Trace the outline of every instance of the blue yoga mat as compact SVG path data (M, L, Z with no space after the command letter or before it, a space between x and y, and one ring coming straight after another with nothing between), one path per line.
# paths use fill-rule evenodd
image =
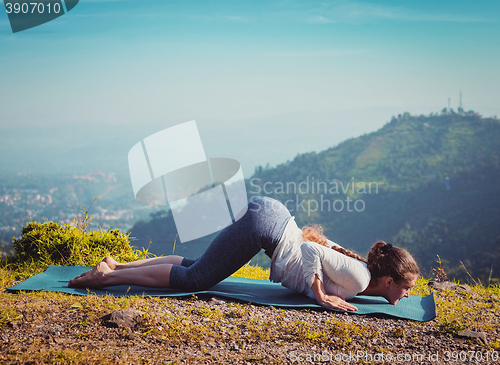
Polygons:
M8 289L12 292L25 291L45 291L62 292L77 295L85 295L92 294L99 295L128 296L137 295L167 297L187 297L192 295L206 294L261 305L271 305L282 308L307 309L328 309L318 305L315 300L286 288L277 283L264 280L249 279L230 277L206 291L189 292L172 289L163 289L124 285L109 287L102 289L91 289L71 288L67 286L70 280L91 268L76 266L50 266L45 272L34 276ZM358 311L349 313L362 314L382 314L398 318L420 321L429 321L436 317L436 309L433 293L425 297L411 296L407 298L402 298L395 306L388 303L385 299L380 297L358 296L348 301L357 307Z

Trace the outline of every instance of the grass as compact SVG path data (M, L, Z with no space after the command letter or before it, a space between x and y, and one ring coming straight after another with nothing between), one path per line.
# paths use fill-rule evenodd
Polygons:
M246 264L231 276L235 277L246 278L254 279L267 280L269 279L270 271L270 269L263 269L263 268Z
M436 327L443 333L452 336L467 328L481 332L488 332L496 329L491 323L491 317L500 312L500 287L497 285L486 287L479 285L471 286L472 292L443 290L445 291L440 292L439 298L436 302L437 306L437 322Z

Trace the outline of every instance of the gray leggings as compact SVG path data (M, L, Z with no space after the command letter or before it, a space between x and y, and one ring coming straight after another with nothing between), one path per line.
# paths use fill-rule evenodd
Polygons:
M250 202L246 214L236 222L222 230L199 258L195 260L184 258L180 266L175 264L170 271L170 287L179 289L195 291L206 290L228 277L244 265L263 248L266 254L271 257L284 232L287 223L291 216L285 206L276 200L266 197L256 197Z

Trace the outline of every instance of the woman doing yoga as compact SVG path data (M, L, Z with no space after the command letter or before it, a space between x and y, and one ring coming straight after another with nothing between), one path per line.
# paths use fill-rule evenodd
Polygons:
M394 306L402 297L408 297L410 289L414 286L419 274L419 269L412 256L406 251L381 241L374 244L366 260L334 243L326 239L319 226L311 226L299 229L286 207L276 200L266 197L258 197L248 204L248 210L241 219L221 231L200 258L194 260L173 255L142 260L126 263L118 263L110 257L105 258L91 270L70 281L69 286L97 288L123 284L155 287L174 288L191 291L206 290L228 277L244 265L262 249L272 259L270 281L281 282L283 286L315 298L320 305L342 310L357 310L356 307L346 301L358 294L383 297Z

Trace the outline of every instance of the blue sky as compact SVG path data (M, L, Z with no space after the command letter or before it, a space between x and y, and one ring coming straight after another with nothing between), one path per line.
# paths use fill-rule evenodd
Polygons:
M440 111L451 100L452 108L457 109L459 92L463 92L463 105L466 110L473 109L487 115L500 114L498 86L500 82L500 1L341 1L119 1L82 0L71 12L53 21L32 29L12 34L4 6L0 4L0 128L12 126L65 126L69 125L110 126L173 125L194 119L216 123L258 123L300 115L310 119L305 125L314 125L314 116L322 115L320 126L330 119L342 138L376 130L395 114L407 111L420 114ZM300 138L302 129L295 127Z

